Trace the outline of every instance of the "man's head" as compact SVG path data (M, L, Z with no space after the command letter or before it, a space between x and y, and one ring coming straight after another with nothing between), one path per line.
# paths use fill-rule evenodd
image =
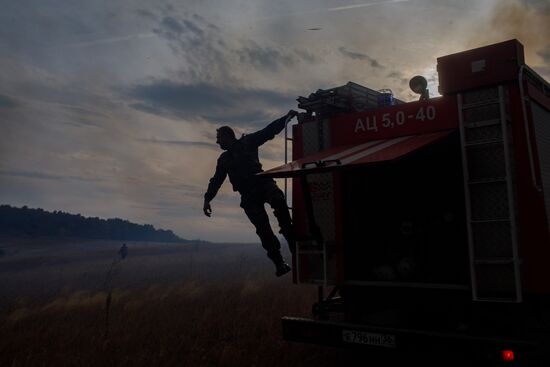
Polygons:
M236 140L235 134L232 128L228 126L222 126L215 131L217 131L216 138L216 143L219 144L219 145L222 150L226 150L230 148L231 146Z

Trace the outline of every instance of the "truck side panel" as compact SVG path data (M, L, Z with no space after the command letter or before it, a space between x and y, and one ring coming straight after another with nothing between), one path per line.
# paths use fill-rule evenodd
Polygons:
M548 160L544 154L546 144L544 120L544 114L540 115L540 105L534 111L531 105L536 102L522 104L523 97L517 81L509 85L510 99L510 111L512 122L514 165L516 185L519 232L520 255L523 260L521 267L524 291L526 295L550 294L550 284L546 281L550 276L550 268L547 264L550 254L550 239L547 215L548 209L545 205L544 192L537 188L541 180L541 173L547 170L550 166Z
M550 216L547 214L550 213L550 110L545 109L543 106L535 102L531 102L531 108L537 144L537 148L540 164L541 171L542 185L546 210L547 216L546 214L549 230L550 228Z

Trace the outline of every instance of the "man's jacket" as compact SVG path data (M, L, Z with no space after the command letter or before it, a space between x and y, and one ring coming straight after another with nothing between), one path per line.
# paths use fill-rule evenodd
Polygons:
M263 171L258 155L258 147L267 141L272 139L280 132L284 129L287 116L287 114L271 123L263 129L248 135L244 135L239 139L226 151L219 156L214 176L210 179L207 191L204 196L205 200L210 201L214 198L219 189L228 175L234 191L238 191L241 195L249 193L256 187L266 182L274 182L272 179L263 177L256 176L256 174Z

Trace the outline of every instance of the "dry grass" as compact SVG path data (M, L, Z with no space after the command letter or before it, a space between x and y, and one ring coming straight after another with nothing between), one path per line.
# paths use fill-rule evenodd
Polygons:
M105 310L106 292L79 291L62 294L48 301L21 299L0 315L0 365L8 367L25 366L264 366L331 366L346 358L343 351L327 348L284 342L281 337L280 317L284 315L307 316L315 296L314 290L292 285L288 279L275 279L270 272L269 277L256 274L243 274L232 280L211 282L188 280L179 284L150 286L145 288L128 290L113 289L110 310L109 333L105 334Z
M114 266L113 259L121 243L109 242L48 241L43 239L16 240L0 238L0 246L7 253L0 261L0 367L81 366L99 367L110 366L198 366L286 366L332 366L349 363L347 352L331 348L282 341L281 316L308 316L316 296L316 287L292 285L290 276L275 278L274 268L259 245L215 244L197 247L186 245L129 243L130 253L128 258Z

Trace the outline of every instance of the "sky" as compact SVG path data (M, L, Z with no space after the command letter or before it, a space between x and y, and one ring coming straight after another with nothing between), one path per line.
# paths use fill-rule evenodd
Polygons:
M437 95L436 59L440 56L515 38L525 46L527 64L550 81L550 0L354 0L169 0L89 0L85 1L51 0L0 0L0 204L57 210L104 218L122 218L171 230L183 238L230 242L258 242L254 229L239 206L239 198L227 180L212 203L213 215L208 219L202 212L203 196L221 150L215 143L215 128L225 124L233 126L238 134L254 132L298 105L295 98L352 81L376 90L389 87L398 98L409 101L415 98L408 88L408 78L420 74L428 79L431 96ZM284 163L284 141L282 133L259 149L264 170ZM278 226L270 213L275 233Z

